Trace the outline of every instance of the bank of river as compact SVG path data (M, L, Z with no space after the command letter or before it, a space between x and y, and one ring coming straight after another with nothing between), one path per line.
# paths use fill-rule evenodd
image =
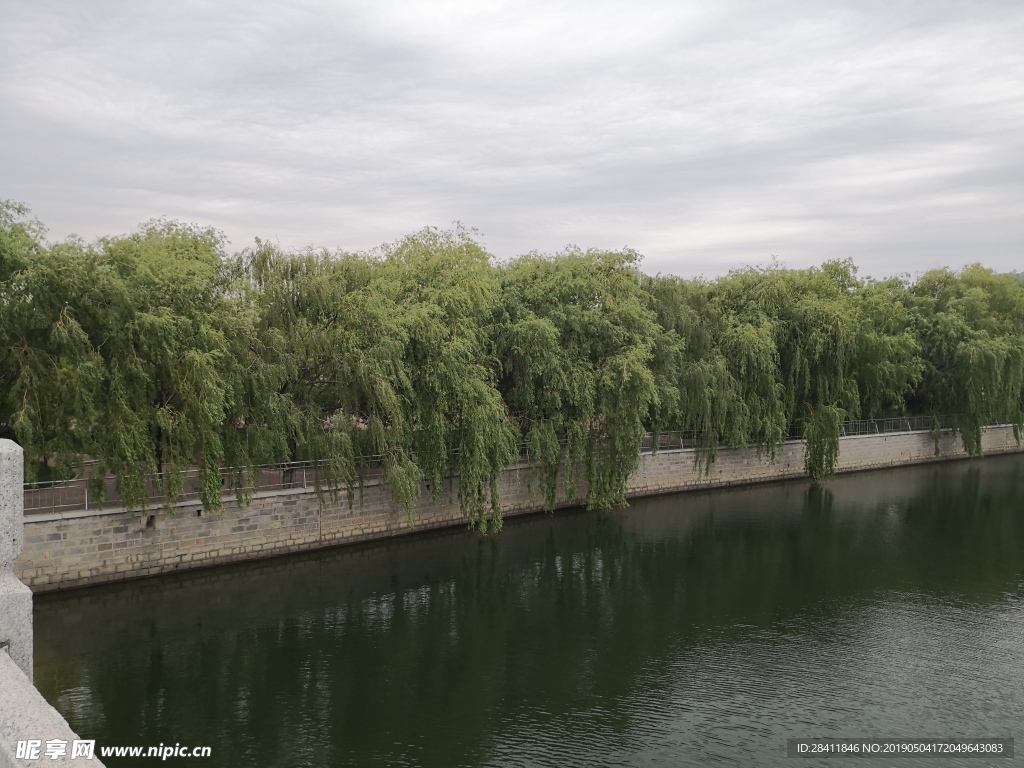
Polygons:
M1024 455L839 476L818 492L802 482L635 500L630 510L602 513L570 512L511 521L499 536L485 539L463 530L36 597L36 684L78 733L104 744L186 743L214 748L205 766L392 765L456 766L677 765L735 764L786 765L785 739L794 736L1024 736ZM988 761L914 761L907 764L984 765Z

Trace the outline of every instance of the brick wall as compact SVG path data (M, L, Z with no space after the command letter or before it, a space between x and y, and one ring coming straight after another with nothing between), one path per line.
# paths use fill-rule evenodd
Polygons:
M446 484L436 504L425 486L412 523L378 483L368 484L350 506L344 495L321 505L314 492L299 489L258 495L247 508L227 499L222 512L206 515L197 504L179 505L172 516L161 510L145 516L120 510L67 512L26 517L23 553L14 566L16 575L36 592L123 579L360 541L380 539L411 532L466 524L457 507L457 478ZM802 443L786 443L772 461L752 449L722 450L708 474L694 467L694 451L665 451L643 457L638 471L629 480L627 496L636 497L704 488L804 477ZM842 438L838 471L845 472L965 457L959 440L947 434L940 439L938 457L930 432L913 432ZM535 480L527 467L510 467L499 482L504 515L508 516L541 511L542 504ZM984 434L983 447L986 454L1020 451L1009 427L991 427ZM571 506L574 501L562 499L559 506ZM585 492L584 483L578 483L578 492Z

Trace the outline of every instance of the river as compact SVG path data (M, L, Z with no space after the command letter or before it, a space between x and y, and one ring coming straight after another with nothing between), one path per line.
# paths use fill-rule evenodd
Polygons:
M203 766L530 766L828 765L838 761L786 759L787 737L1023 737L1024 726L1024 454L842 476L818 490L800 482L649 498L611 512L567 511L509 521L498 536L484 537L463 529L39 597L35 604L36 684L78 733L103 745L210 745L212 758L166 761ZM1011 765L1012 759L895 759L894 765ZM112 759L107 765L159 763Z

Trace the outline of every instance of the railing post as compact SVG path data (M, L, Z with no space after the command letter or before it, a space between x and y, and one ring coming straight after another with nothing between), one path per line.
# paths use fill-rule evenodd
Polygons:
M32 592L14 575L13 566L22 550L24 531L24 462L22 447L9 440L0 439L0 642L29 680L33 680Z

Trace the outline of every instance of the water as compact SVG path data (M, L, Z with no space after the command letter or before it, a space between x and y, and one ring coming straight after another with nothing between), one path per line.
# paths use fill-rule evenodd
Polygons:
M845 476L816 492L802 482L639 500L627 511L562 513L510 522L498 537L483 538L464 530L37 598L36 611L36 684L79 733L104 745L190 744L212 746L211 759L167 761L208 766L564 766L795 765L784 756L787 736L1024 737L1024 455ZM894 765L1012 765L1014 760L908 759Z

